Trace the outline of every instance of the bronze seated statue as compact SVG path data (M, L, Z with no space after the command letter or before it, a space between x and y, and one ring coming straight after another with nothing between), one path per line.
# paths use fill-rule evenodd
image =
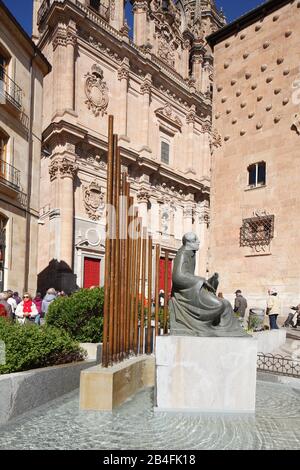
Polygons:
M183 245L178 251L174 261L172 280L173 284L171 298L169 303L170 317L170 329L171 335L182 336L226 337L242 337L248 335L241 325L239 319L235 317L230 302L225 299L217 297L216 294L219 282L217 272L208 281L204 278L194 275L196 258L195 255L199 248L199 238L193 233L188 233L183 236Z

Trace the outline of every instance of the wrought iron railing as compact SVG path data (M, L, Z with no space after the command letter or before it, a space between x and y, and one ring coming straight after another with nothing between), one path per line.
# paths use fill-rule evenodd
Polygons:
M0 181L13 188L19 190L20 188L20 171L18 170L14 167L6 162L2 160L0 160Z
M278 355L269 354L265 354L259 353L257 357L257 370L261 372L265 372L292 377L300 378L300 358L295 359L277 354Z
M45 15L49 9L53 2L53 0L44 0L39 10L38 9L37 20L37 21L38 26L43 19Z
M89 8L107 21L109 21L110 12L110 8L109 7L102 4L96 6L96 3L94 4L95 6L93 6L93 2L86 1L85 5L75 0L75 4L81 8L82 7L87 7ZM55 0L44 0L39 10L38 9L37 20L37 24L39 25L43 20L45 16L54 2ZM64 0L56 0L56 1L60 1L62 2Z
M8 100L16 107L20 110L21 110L22 106L22 90L8 75L4 67L0 65L0 93L4 98Z

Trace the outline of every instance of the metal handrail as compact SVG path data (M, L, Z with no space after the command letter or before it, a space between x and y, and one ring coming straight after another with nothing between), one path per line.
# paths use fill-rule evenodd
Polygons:
M22 106L22 91L21 87L18 86L15 81L11 79L7 73L4 67L0 65L0 93L7 99L15 106L20 110L21 110Z
M0 181L3 181L8 185L14 189L20 190L20 170L17 169L3 160L0 160Z

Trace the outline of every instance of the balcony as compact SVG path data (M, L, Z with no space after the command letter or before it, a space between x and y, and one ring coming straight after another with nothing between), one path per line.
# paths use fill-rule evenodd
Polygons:
M0 104L7 104L11 106L20 113L22 109L22 89L9 77L4 68L0 65Z
M20 191L20 171L11 165L4 161L0 159L0 192L4 193L8 196L13 197L17 196Z
M102 2L86 0L85 1L73 0L77 7L82 8L80 9L86 10L86 7L92 11L96 13L108 22L110 14L109 8L101 3ZM37 24L40 25L44 19L50 8L55 0L45 0L44 0L38 12L37 17ZM63 0L56 0L59 2L63 2Z

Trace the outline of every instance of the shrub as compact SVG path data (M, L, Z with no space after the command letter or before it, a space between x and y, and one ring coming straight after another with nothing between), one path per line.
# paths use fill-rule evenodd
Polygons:
M82 342L98 342L102 341L103 323L104 288L95 288L93 289L82 289L68 297L60 297L50 304L46 318L46 324L50 326L54 326L62 329L68 332L71 337L76 340Z
M23 371L32 369L84 360L86 355L76 342L64 331L51 326L39 327L34 324L29 324L23 325L12 322L4 318L0 318L0 339L5 343L5 355L6 363L0 366L0 374Z

